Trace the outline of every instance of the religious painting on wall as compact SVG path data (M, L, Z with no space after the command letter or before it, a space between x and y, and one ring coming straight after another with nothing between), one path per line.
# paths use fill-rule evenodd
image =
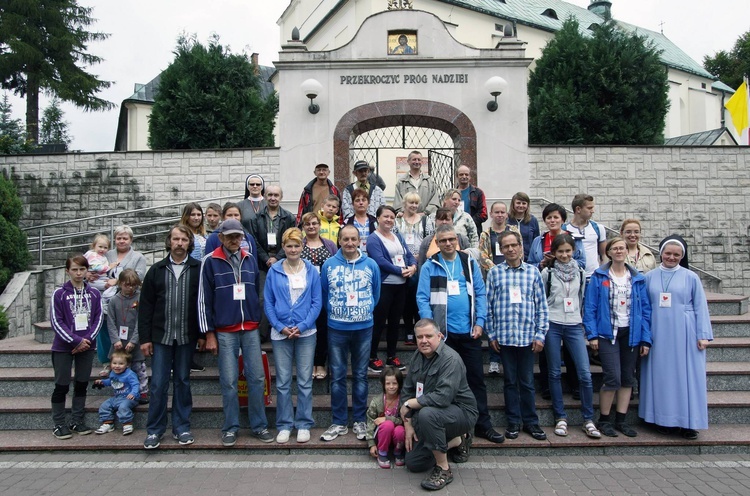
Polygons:
M417 35L416 31L389 31L388 36L388 55L417 55Z

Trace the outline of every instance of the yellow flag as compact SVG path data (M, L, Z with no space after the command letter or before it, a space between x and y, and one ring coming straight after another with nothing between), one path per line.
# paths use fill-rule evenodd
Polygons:
M732 97L726 102L725 107L729 112L733 123L737 131L740 135L749 127L748 85L747 84L747 79L745 79Z

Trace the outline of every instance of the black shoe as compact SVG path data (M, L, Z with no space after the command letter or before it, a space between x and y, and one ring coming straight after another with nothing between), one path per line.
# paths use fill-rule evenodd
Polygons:
M546 400L550 400L551 398L551 393L549 389L543 389L540 394L542 398Z
M656 430L659 434L666 435L671 435L676 434L679 428L656 425Z
M628 424L624 423L616 423L615 425L615 429L619 431L628 437L635 437L637 436L637 432L631 427Z
M696 440L698 437L698 431L693 429L680 428L680 433L683 438L687 440Z
M82 422L80 423L71 425L70 428L71 431L80 435L87 435L93 432L93 430Z
M524 425L523 430L525 432L532 436L536 440L542 441L547 439L547 436L544 431L540 428L538 424L531 425Z
M53 435L58 439L64 440L72 438L72 433L68 426L64 425L56 425L53 431Z
M505 437L508 439L514 439L518 438L520 429L520 425L516 424L509 424L506 429L505 432Z
M580 390L576 389L573 389L571 392L572 399L578 401L580 401L581 397L580 394Z
M196 363L195 361L192 361L190 367L190 371L193 372L201 372L205 371L205 367Z
M435 491L436 490L442 489L453 481L452 471L448 470L444 470L436 464L430 474L421 483L421 487L427 490Z
M597 426L599 430L604 436L611 437L619 437L612 423L610 422L602 422L600 421Z
M458 464L462 463L466 463L469 459L470 453L470 448L473 442L472 435L469 433L462 437L462 441L459 446L451 449L449 453L453 462Z
M475 429L475 430L475 436L483 438L488 440L491 442L499 444L504 442L505 438L502 433L498 433L495 429L491 428L484 430L480 428Z

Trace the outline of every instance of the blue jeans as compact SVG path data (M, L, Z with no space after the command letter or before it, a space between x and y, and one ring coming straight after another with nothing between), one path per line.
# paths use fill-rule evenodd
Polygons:
M260 336L258 330L252 331L224 332L217 332L218 348L218 362L224 414L225 418L222 432L237 432L239 428L239 412L238 381L239 373L238 360L240 349L242 350L244 372L248 389L248 413L250 429L254 432L258 432L267 428L267 422L264 399L265 377L260 344Z
M276 373L277 406L276 417L276 426L277 430L308 429L313 428L314 422L312 416L312 375L317 336L314 334L310 336L296 339L272 340L274 358ZM292 368L296 366L297 384L297 408L295 416L292 402L291 392Z
M133 410L138 404L138 398L131 400L129 400L126 396L121 395L111 397L104 402L102 404L99 409L99 419L101 423L113 421L116 415L121 424L132 423L134 416Z
M534 356L531 345L523 347L500 346L504 377L504 392L505 408L508 424L538 425L539 421L535 408L535 390L533 373L534 361Z
M190 416L192 408L192 397L190 387L190 366L195 348L194 342L182 345L165 345L153 342L154 351L151 362L152 372L150 399L147 424L147 433L161 436L165 433L167 425L167 405L170 373L173 371L172 432L177 435L190 431Z
M581 413L584 420L593 420L593 389L583 327L579 325L564 325L550 322L544 350L546 354L548 367L549 385L555 419L566 419L562 394L561 377L561 344L563 340L573 360L576 368L579 384L581 400ZM573 372L569 369L573 364L566 363L568 374Z
M354 422L364 422L366 413L368 392L367 369L369 359L372 335L372 327L366 329L354 331L341 331L328 327L329 359L331 371L331 403L333 424L342 425L348 425L347 402L347 361L351 354L352 382L352 414Z

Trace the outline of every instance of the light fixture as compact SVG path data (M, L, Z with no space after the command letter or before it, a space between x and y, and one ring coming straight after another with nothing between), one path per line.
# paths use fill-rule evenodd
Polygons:
M310 99L310 104L307 110L312 114L317 114L321 108L313 101L320 93L323 89L321 83L314 79L307 79L301 84L301 88L306 97Z
M485 84L485 88L490 94L490 95L495 98L487 103L487 109L491 112L495 112L498 108L497 97L503 93L507 88L508 84L506 80L499 76L495 76L488 79Z

